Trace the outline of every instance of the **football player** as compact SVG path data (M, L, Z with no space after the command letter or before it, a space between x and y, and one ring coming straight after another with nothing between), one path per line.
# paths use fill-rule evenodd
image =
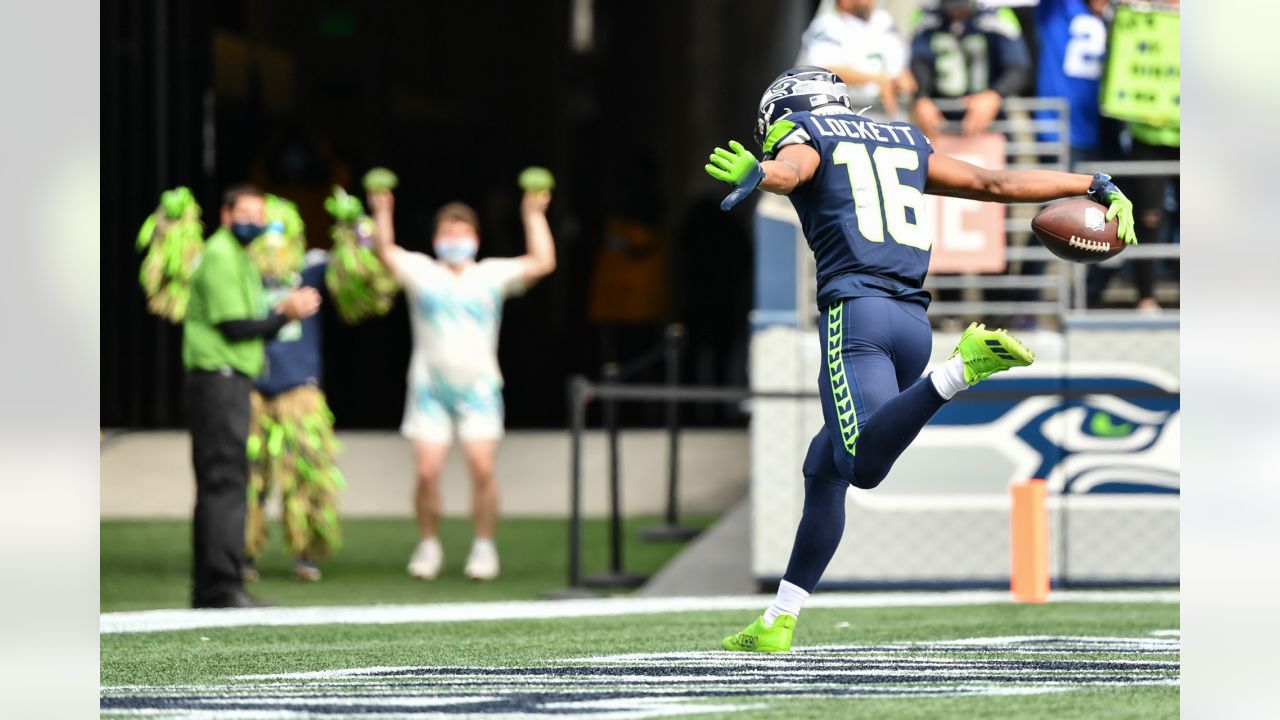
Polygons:
M823 363L819 385L825 424L811 442L803 467L805 501L789 564L773 604L748 627L722 641L728 651L788 652L800 609L815 588L843 535L847 486L874 489L925 424L951 397L995 373L1033 363L1033 354L1010 334L975 323L966 328L951 358L926 377L920 377L930 357L932 330L925 312L931 297L923 288L932 242L922 218L924 193L998 202L1038 202L1083 195L1109 207L1106 219L1117 218L1120 237L1135 243L1132 205L1105 173L1091 176L1040 170L989 170L933 152L921 130L905 122L877 123L854 112L839 77L821 67L801 66L787 70L771 83L760 101L755 136L763 152L763 163L737 141L715 150L705 168L712 177L735 186L720 207L726 211L757 188L790 197L816 261Z

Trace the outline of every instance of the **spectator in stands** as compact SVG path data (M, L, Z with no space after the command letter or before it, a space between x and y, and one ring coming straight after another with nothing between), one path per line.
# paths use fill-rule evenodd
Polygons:
M1111 0L1040 0L1034 10L1039 49L1036 73L1036 91L1038 96L1064 98L1068 103L1070 162L1093 162L1117 157L1119 150L1116 143L1115 122L1102 116L1099 109L1100 83L1104 68L1107 43L1107 20L1112 4ZM1091 285L1099 293L1111 269L1094 267L1088 269ZM1023 265L1025 274L1041 274L1045 263L1034 261ZM1057 119L1057 112L1037 111L1036 118ZM1040 133L1043 142L1057 142L1057 133Z
M1164 242L1167 234L1172 236L1172 229L1167 223L1170 210L1176 210L1179 201L1180 177L1147 176L1133 184L1135 217L1140 235L1144 233L1154 242ZM1180 125L1161 127L1138 122L1132 122L1127 125L1132 138L1130 155L1133 160L1150 161L1180 161ZM1155 280L1157 260L1134 262L1139 299L1136 308L1146 311L1160 310L1160 306L1155 297ZM1168 0L1167 4L1177 8L1180 4L1179 0Z
M899 95L913 95L916 90L916 83L907 65L907 48L889 13L877 7L877 0L824 0L803 36L797 65L813 65L826 68L837 74L846 84L855 109L870 105L891 119L900 115Z
M1104 119L1099 110L1099 87L1104 67L1107 44L1107 27L1106 18L1112 4L1111 0L1040 0L1035 9L1036 28L1039 41L1036 88L1038 96L1065 98L1069 104L1071 162L1101 161L1105 143L1103 136ZM1041 136L1045 141L1057 141L1056 133ZM1050 116L1046 111L1040 111L1037 116Z
M1031 70L1030 54L1015 16L1006 8L995 10L979 9L977 0L939 0L922 11L917 22L911 49L911 68L919 86L918 95L912 107L912 120L928 136L936 136L948 118L934 103L933 98L955 98L963 101L962 128L965 135L986 132L1000 112L1004 97L1022 92L1027 86Z
M313 287L290 291L268 316L263 310L262 279L245 247L265 231L265 195L256 187L242 184L226 191L221 212L221 227L208 239L192 279L190 298L183 328L183 363L186 370L186 402L197 488L193 522L194 567L192 603L194 607L252 607L264 604L243 591L241 573L245 560L245 534L248 461L246 451L250 422L250 395L253 381L264 368L264 340L274 337L289 321L309 317L317 311L321 299Z
M1173 220L1178 203L1180 184L1178 176L1135 176L1126 179L1128 187L1132 187L1136 226L1139 237L1144 244L1167 242L1174 233ZM1137 161L1178 161L1180 157L1180 127L1162 128L1135 122L1127 123L1126 133L1132 137L1128 158ZM1136 308L1147 313L1159 311L1161 307L1155 296L1155 285L1159 261L1154 259L1131 260L1138 298ZM1087 297L1089 307L1096 307L1102 305L1102 295L1112 277L1123 268L1104 265L1089 266Z
M1126 187L1132 187L1135 218L1139 238L1145 244L1172 241L1179 197L1180 183L1178 176L1147 176L1128 177ZM1124 133L1128 140L1128 159L1136 161L1178 161L1180 157L1180 125L1161 126L1139 122L1128 122ZM1155 296L1155 283L1159 260L1132 260L1138 298L1137 310L1148 312L1160 311L1160 306ZM1091 266L1089 274L1087 291L1088 305L1095 306L1101 304L1101 296L1107 283L1119 268L1104 266ZM1165 5L1177 8L1180 0L1168 0ZM1075 118L1073 114L1072 121L1074 129Z

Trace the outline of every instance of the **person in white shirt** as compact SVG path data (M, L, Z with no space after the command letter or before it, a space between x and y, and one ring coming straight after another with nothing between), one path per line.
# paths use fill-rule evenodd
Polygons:
M502 377L496 357L502 305L506 298L520 293L556 269L554 241L545 213L551 197L550 191L526 191L521 206L527 246L525 256L475 260L479 242L476 212L462 203L449 203L437 213L433 245L436 258L396 246L393 223L394 198L388 190L369 195L376 225L375 242L376 253L405 288L411 318L413 345L401 433L412 442L417 478L414 504L421 536L407 567L410 576L434 580L443 566L443 552L437 534L441 503L439 481L455 430L473 482L473 521L475 538L464 572L475 580L491 580L498 576L499 564L494 538L498 515L498 489L493 475L496 450L503 433Z
M802 38L802 46L796 64L823 67L837 74L845 82L854 107L871 106L881 110L887 118L897 117L900 111L899 96L915 94L916 84L908 66L908 47L898 32L888 11L877 7L877 0L824 0Z

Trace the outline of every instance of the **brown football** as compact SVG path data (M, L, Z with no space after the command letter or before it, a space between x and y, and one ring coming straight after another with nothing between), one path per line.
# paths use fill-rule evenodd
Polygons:
M1042 245L1058 257L1072 262L1095 263L1113 257L1124 249L1125 245L1117 236L1118 225L1116 220L1105 221L1106 207L1085 198L1075 198L1054 203L1042 209L1032 220L1032 231Z

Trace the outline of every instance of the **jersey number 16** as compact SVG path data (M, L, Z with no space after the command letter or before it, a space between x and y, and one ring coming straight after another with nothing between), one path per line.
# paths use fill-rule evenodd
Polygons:
M931 249L932 239L922 228L924 206L924 194L913 186L901 184L899 170L919 170L919 153L902 147L878 146L872 152L862 143L843 141L836 146L832 154L833 163L846 166L853 196L858 230L868 241L884 243L887 225L889 239L899 244L927 251ZM908 221L907 208L912 210L914 222Z

